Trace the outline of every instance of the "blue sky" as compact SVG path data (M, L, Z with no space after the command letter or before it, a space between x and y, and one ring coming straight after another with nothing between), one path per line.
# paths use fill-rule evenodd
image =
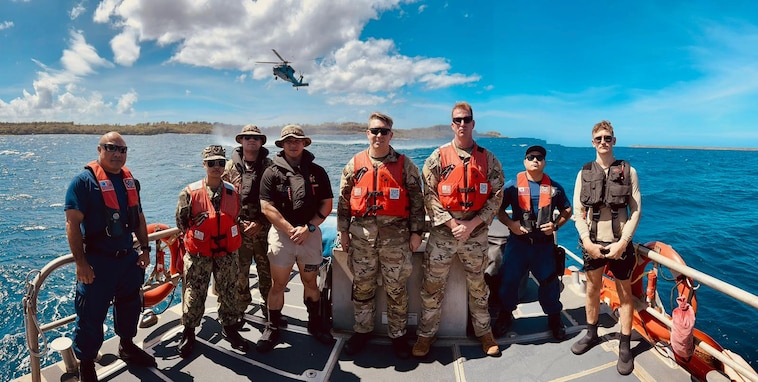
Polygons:
M394 117L397 129L449 123L451 105L464 99L473 105L478 132L494 130L511 137L532 137L567 146L588 146L592 124L604 119L612 121L620 145L758 147L758 4L753 1L530 1L286 0L103 0L0 0L0 121L73 121L79 123L117 123L203 121L268 126L295 123L362 121L373 111L383 111ZM275 61L274 47L311 85L296 91L288 83L272 78L271 67L254 61Z

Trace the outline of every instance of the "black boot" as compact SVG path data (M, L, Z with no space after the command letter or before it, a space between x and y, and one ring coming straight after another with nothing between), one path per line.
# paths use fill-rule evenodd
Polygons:
M564 340L566 337L566 331L561 319L560 312L555 314L548 314L548 324L554 338L560 341Z
M307 331L320 342L324 344L333 344L334 339L329 329L324 326L322 322L322 319L319 313L319 302L307 299L303 302L306 305L309 316Z
M81 360L79 368L79 382L98 382L98 378L95 369L95 365L94 360Z
M634 367L634 361L630 347L630 339L631 335L623 335L623 333L620 337L619 348L619 358L617 364L617 370L619 374L624 375L629 375L633 371Z
M279 328L286 328L288 324L287 320L281 313L281 309L277 310L269 310L266 308L264 315L268 322L270 322L274 325ZM264 308L267 306L263 305L261 306Z
M498 316L492 328L493 335L497 338L501 337L507 333L512 324L512 316L511 312L501 311Z
M245 352L249 351L249 346L246 340L242 338L238 331L235 327L235 323L231 325L225 326L222 329L222 334L230 343L233 348L240 351Z
M188 357L191 353L194 347L196 341L195 337L194 328L185 327L181 340L179 344L178 349L180 357L184 358Z
M127 364L132 365L146 367L156 367L157 365L154 357L135 345L131 338L121 338L118 350L119 357Z
M597 324L587 324L587 334L582 338L578 341L572 345L571 350L574 354L580 355L585 353L593 347L599 343L599 339L597 335Z

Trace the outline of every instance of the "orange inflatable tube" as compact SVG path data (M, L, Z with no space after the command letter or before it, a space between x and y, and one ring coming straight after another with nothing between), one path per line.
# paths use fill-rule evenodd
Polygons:
M156 263L153 273L150 278L152 279L161 274L166 275L165 270L165 249L169 248L170 257L169 272L165 280L170 280L170 276L175 274L180 273L179 264L181 261L181 257L179 240L174 237L168 237L156 241ZM162 284L145 292L143 296L143 306L147 308L155 306L171 294L176 286L169 281L163 281ZM147 230L148 234L168 229L168 225L157 223L147 224Z

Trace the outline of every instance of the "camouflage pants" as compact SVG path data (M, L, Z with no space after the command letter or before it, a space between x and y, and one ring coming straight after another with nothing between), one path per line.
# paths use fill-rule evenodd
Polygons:
M223 326L230 325L241 319L241 314L236 308L237 295L235 291L238 269L238 254L236 252L220 257L210 257L186 254L184 256L184 270L182 308L182 325L194 328L200 325L205 309L205 300L207 296L211 274L213 274L215 290L218 294L218 312L220 321Z
M490 331L490 315L488 309L489 289L484 279L484 268L487 263L487 229L482 230L463 243L453 237L449 228L444 226L432 227L423 260L423 279L421 293L422 310L418 330L418 335L426 337L433 337L439 329L441 317L441 308L445 294L445 289L452 262L455 256L459 258L466 273L466 280L468 292L468 306L475 334L478 338Z
M241 247L238 251L239 257L239 271L237 279L236 290L238 299L237 304L237 309L243 314L246 312L247 308L252 302L249 279L249 268L255 260L258 279L258 288L265 306L272 283L269 260L267 254L268 248L267 235L268 229L263 229L254 237L243 236L243 242Z
M411 253L408 240L376 240L370 241L353 236L351 240L349 259L349 265L354 277L352 294L355 321L354 332L366 333L374 331L375 295L377 284L378 270L381 270L382 283L387 297L387 309L388 335L391 339L403 336L406 332L408 304L407 281L412 272Z

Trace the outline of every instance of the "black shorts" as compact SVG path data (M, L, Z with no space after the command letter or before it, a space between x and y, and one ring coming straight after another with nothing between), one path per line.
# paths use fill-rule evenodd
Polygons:
M584 268L587 271L603 268L606 264L617 280L628 280L631 276L633 270L636 265L636 258L633 244L629 243L621 257L617 260L601 258L597 259L590 258L584 249L582 249L583 254ZM611 243L598 242L604 246Z

